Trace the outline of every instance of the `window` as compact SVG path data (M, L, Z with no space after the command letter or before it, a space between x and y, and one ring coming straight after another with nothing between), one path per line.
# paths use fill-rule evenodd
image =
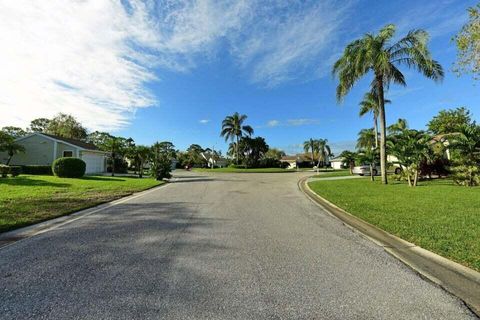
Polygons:
M73 157L73 151L69 150L68 151L66 150L64 151L63 152L63 157Z

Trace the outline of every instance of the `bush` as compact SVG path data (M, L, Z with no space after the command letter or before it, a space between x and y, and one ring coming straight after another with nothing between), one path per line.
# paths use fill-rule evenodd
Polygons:
M52 170L52 166L44 165L23 165L25 166L21 166L21 171L23 174L38 175L51 175L53 174Z
M59 177L72 178L79 178L85 175L86 167L86 163L82 160L78 158L66 157L56 159L52 165L52 170L55 175Z
M8 177L7 176L10 172L10 167L6 165L0 164L0 177L4 178Z
M19 176L22 172L22 167L18 166L10 166L10 173L12 177L15 177Z

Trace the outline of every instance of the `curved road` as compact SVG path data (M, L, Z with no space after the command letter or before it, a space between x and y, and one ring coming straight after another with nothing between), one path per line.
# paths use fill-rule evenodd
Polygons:
M58 228L0 249L0 318L5 319L232 319L475 319L473 315L459 300L420 277L374 244L344 226L307 199L298 189L296 182L303 173L271 174L205 174L177 172L175 182L123 203L77 220Z

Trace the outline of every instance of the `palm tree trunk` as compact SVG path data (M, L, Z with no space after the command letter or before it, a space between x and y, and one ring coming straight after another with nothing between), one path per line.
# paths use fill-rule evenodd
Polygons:
M10 162L13 157L14 156L9 154L9 157L6 163L7 167L8 166Z
M373 165L371 162L370 167L370 173L371 181L375 181L373 170Z
M238 166L239 162L239 137L237 134L236 139L236 163Z
M378 126L377 115L374 115L374 125L375 141L375 146L377 150L379 145L378 136Z
M311 150L312 159L311 164L312 162L312 167L315 166L314 153L314 148L312 144L311 148L312 152Z
M385 112L384 95L383 80L383 76L377 76L378 93L379 103L380 130L380 154L381 176L382 184L388 184L387 176L386 163L387 165L386 156L386 119Z
M416 169L415 172L414 176L413 187L416 187L418 182L418 169Z
M115 173L115 153L112 153L112 169L111 176L113 177Z

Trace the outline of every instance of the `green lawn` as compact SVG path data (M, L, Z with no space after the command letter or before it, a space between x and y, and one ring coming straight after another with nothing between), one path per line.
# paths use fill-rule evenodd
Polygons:
M328 178L333 177L348 176L350 175L350 171L348 170L334 170L336 171L331 170L329 171L320 171L320 173L312 177L315 178Z
M469 188L456 186L449 180L438 180L423 182L416 188L410 188L403 183L392 182L386 186L381 185L379 181L372 183L368 178L363 179L314 181L308 184L315 192L349 212L381 228L406 240L453 260L480 271L480 187Z
M60 216L85 208L116 199L163 183L149 178L142 179L125 177L88 176L80 179L68 179L51 176L36 176L22 175L15 178L0 178L0 232L10 230Z
M296 170L290 170L279 168L253 168L249 169L235 168L225 167L227 168L217 168L213 169L203 168L194 168L191 170L198 172L213 172L234 173L280 173L293 172Z

